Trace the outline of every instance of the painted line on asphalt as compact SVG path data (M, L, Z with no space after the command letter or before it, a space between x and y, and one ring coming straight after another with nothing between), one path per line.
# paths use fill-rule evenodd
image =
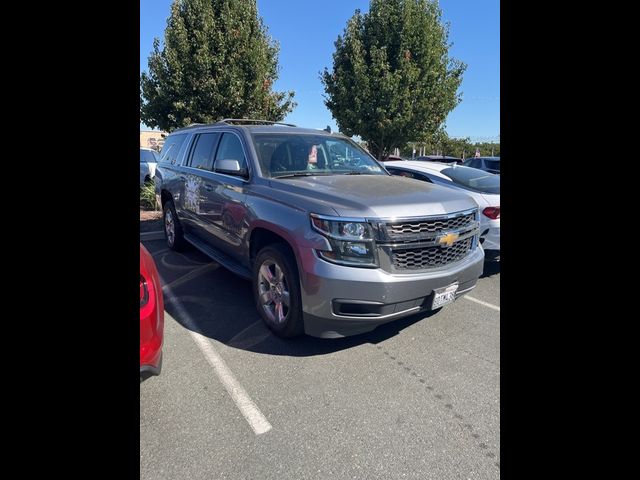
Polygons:
M264 322L261 319L251 324L225 343L235 348L247 349L251 348L272 336L269 330L264 326ZM253 334L249 333L253 330Z
M500 307L492 304L475 298L468 295L466 295L462 298L466 298L466 299L495 310L499 312L500 311Z
M163 293L168 293L170 290L170 288L174 288L185 283L202 274L210 270L214 270L219 268L219 264L212 262L197 268L170 283L163 286Z
M268 432L272 427L271 425L248 395L244 389L235 378L233 374L224 361L215 350L208 338L196 332L190 331L190 334L204 355L207 360L215 370L221 382L256 435L258 435Z
M210 340L206 337L196 332L197 326L178 298L173 295L171 289L168 285L166 286L167 294L172 297L172 302L179 314L182 324L187 327L191 336L204 355L206 359L213 368L223 386L227 391L242 414L256 435L258 435L268 432L272 427L271 425L235 377L222 358L216 351Z

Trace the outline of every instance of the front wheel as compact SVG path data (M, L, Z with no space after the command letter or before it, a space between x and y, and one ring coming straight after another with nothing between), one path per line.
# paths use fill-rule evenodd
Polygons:
M300 286L298 272L292 252L282 244L272 244L260 250L255 261L253 271L253 286L256 305L261 316L269 328L277 335L284 338L294 337L304 333L304 325L301 304Z

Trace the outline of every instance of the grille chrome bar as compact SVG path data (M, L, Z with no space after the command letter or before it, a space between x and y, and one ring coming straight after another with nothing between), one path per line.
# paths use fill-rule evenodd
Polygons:
M478 238L480 230L478 209L470 209L450 214L435 216L386 219L377 219L374 224L377 240L378 252L388 258L388 266L391 272L397 272L423 270L439 268L462 260L478 246ZM451 246L445 246L438 244L438 238L451 233L459 235L456 240Z
M398 250L393 250L392 255L393 264L395 268L403 270L416 270L440 267L460 260L466 256L471 250L473 241L473 237L467 237L466 239L456 242L450 247L443 247L435 246L424 248L418 248Z

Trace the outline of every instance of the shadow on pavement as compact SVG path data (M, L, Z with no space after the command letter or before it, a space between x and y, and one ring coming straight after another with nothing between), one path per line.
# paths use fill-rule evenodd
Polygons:
M482 274L479 278L486 278L500 273L500 261L485 261L484 265L484 269Z
M423 312L379 326L374 331L346 338L334 339L322 339L306 336L293 339L282 339L271 333L258 314L254 302L251 283L236 276L194 249L179 253L168 250L164 241L148 241L145 245L154 258L163 286L165 310L184 327L232 347L260 353L275 355L302 356L322 355L368 343L376 344L395 335L412 324L432 316L438 312Z

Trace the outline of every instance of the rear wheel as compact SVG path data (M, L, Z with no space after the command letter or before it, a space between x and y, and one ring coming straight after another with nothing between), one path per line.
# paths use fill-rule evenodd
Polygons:
M277 335L284 338L294 337L304 333L304 327L301 304L300 285L297 267L291 251L284 244L271 244L259 251L255 261L253 272L253 286L256 305L261 316L269 328Z
M176 251L182 251L186 246L186 242L184 239L183 231L179 221L172 201L168 200L163 206L164 233L168 247Z

